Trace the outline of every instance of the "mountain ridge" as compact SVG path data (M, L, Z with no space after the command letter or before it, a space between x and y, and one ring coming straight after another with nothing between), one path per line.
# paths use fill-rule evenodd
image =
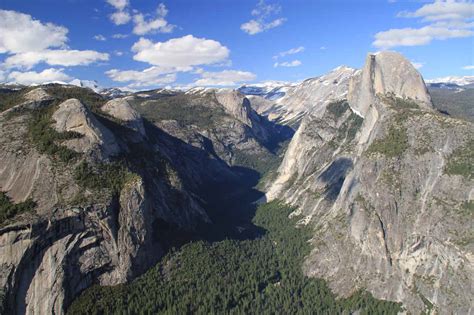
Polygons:
M330 104L322 116L307 115L291 141L273 184L269 184L266 196L267 200L279 198L296 207L295 215L304 215L301 224L313 226L312 251L305 261L304 270L307 275L327 279L332 289L343 297L363 287L379 298L402 302L408 311L416 313L424 311L429 307L445 313L454 312L468 313L472 310L465 292L473 291L468 282L473 278L472 243L468 232L469 210L461 211L471 202L472 170L452 169L454 163L471 163L474 125L440 114L432 108L429 94L423 80L407 59L390 52L383 52L376 55L368 55L362 73L352 78L348 100ZM358 110L365 119L358 118L352 109ZM467 160L459 160L458 154L465 154ZM442 263L437 263L438 254L444 258ZM450 291L459 292L456 296L451 296ZM450 277L444 276L449 268ZM429 282L423 277L433 277ZM460 210L448 211L449 207Z

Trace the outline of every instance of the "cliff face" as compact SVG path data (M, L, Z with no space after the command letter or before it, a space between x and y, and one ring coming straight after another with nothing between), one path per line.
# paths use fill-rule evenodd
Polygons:
M211 156L232 166L237 165L248 167L250 160L258 160L271 159L274 155L273 150L278 143L292 136L292 130L280 130L272 123L260 116L251 108L249 100L243 95L235 90L225 89L210 89L196 88L185 92L176 92L168 94L137 93L129 101L135 109L151 122L171 135L196 148L204 150Z
M300 223L314 226L314 236L311 241L313 248L304 265L306 275L325 278L336 293L345 296L357 289L366 289L378 298L402 302L408 311L418 313L432 307L442 313L468 313L473 311L470 298L473 294L474 265L472 229L473 177L472 173L474 124L441 115L431 108L430 97L421 77L408 61L397 53L383 52L376 55L369 55L362 71L352 78L347 102L332 103L326 107L323 116L311 115L306 117L291 142L278 172L278 177L268 191L267 199L281 198L296 206L305 217Z
M248 96L252 105L258 113L267 117L271 120L276 122L294 127L298 127L304 116L310 113L314 115L320 114L323 112L326 105L332 102L346 98L348 92L350 79L356 74L356 70L345 66L341 66L322 76L309 79L289 87L285 87L285 91L281 97L275 98L264 98L260 96Z
M16 203L31 198L37 205L32 211L20 214L0 224L0 286L3 292L1 302L9 314L62 314L67 306L78 293L94 283L112 285L129 281L155 264L173 240L172 231L190 231L201 222L209 222L203 203L188 187L180 173L167 156L156 136L162 131L150 127L148 140L143 138L144 127L140 115L130 110L135 119L131 129L128 124L131 120L121 115L123 108L117 113L112 109L110 114L118 117L116 122L100 112L93 112L78 99L61 100L47 95L47 89L26 94L24 102L0 114L0 189ZM178 140L168 143L175 147ZM32 130L42 132L33 136Z

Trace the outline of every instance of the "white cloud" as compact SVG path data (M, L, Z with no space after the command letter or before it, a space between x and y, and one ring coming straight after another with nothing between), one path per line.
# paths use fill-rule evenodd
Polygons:
M276 62L274 65L274 67L296 67L301 65L303 63L299 60L292 60L294 61L286 62L280 62L282 63Z
M188 35L183 37L171 39L165 42L160 42L154 43L148 39L142 38L132 46L132 51L136 53L132 59L144 62L157 66L181 68L194 66L215 64L227 61L229 54L229 49L221 44L220 42L203 38L197 38L191 35Z
M276 4L266 4L264 0L260 0L257 5L255 9L253 9L251 13L255 18L241 25L241 30L251 35L254 35L262 32L279 26L283 24L286 20L286 18L279 18L273 19L273 17L281 12L281 7Z
M176 81L176 74L174 68L170 68L153 66L142 71L130 70L120 71L122 70L113 69L106 72L109 78L117 82L129 82L128 87L133 88L148 86L154 86L172 83Z
M419 62L411 61L411 63L415 69L419 69L423 67L425 63Z
M106 41L106 37L100 34L97 35L96 34L93 38L98 41Z
M202 86L233 86L241 83L255 80L256 75L250 72L241 71L233 70L226 70L219 72L204 72L200 73L201 78L195 81L195 85Z
M288 56L286 55L291 55L299 53L304 51L305 48L302 46L294 48L293 48L286 51L281 52L273 57L275 59L279 59L277 58Z
M321 45L320 50L327 50L327 47L323 46L322 47Z
M106 1L116 9L119 10L123 10L129 5L129 1L127 0L108 0Z
M168 23L165 18L168 12L166 6L162 3L160 3L156 11L156 17L146 20L144 14L138 14L134 15L133 20L135 25L133 29L133 33L137 35L143 35L149 33L157 32L164 33L171 33L176 26Z
M16 67L29 69L39 63L45 63L51 65L70 66L87 65L97 61L105 61L109 58L108 54L90 50L71 50L66 46L68 29L64 27L42 22L34 19L29 15L13 11L0 10L0 54L5 53L8 55L1 66L5 68L4 70ZM53 48L62 48L60 49L51 49Z
M71 66L87 65L99 61L107 61L110 56L106 53L100 53L95 51L89 50L46 50L42 51L34 51L15 54L7 58L4 63L7 68L20 67L29 69L35 65L43 62L50 65Z
M383 32L378 32L375 36L374 46L384 49L400 46L416 46L429 44L434 40L444 40L454 38L471 37L474 33L472 30L474 23L471 21L474 17L474 3L466 1L448 0L437 0L433 3L427 4L413 12L401 12L396 16L408 18L421 18L423 22L429 22L427 26L416 28L391 29Z
M112 22L116 25L122 25L126 24L130 21L132 17L131 16L128 12L124 11L117 11L110 15L110 18Z
M110 20L116 25L123 25L128 23L131 19L132 18L129 12L126 10L129 5L129 1L127 0L107 0L108 3L115 8L116 11L109 16Z
M124 55L124 52L120 51L116 51L118 50L114 51L114 53L116 56L120 56Z
M34 19L29 15L13 11L0 10L0 53L14 53L32 51L38 51L52 47L66 47L67 37L68 32L67 28L50 23L43 23Z
M426 26L418 29L409 28L399 29L391 29L387 31L377 33L375 36L374 46L386 49L398 46L415 46L428 44L434 40L443 40L451 38L468 37L474 34L471 30L461 29L451 29L442 27Z
M400 17L410 17L423 18L424 21L454 20L459 20L470 19L474 18L474 3L471 2L451 0L443 1L438 0L433 3L424 5L419 9L414 12L401 12L397 15Z
M15 71L10 73L7 78L9 82L27 85L35 84L39 84L54 81L67 81L72 79L71 77L64 73L62 69L49 68L44 70L41 72L29 71L31 72L21 72Z
M132 10L132 15L130 12L128 0L107 0L107 2L113 6L117 10L109 16L113 23L117 25L123 25L128 23L132 20L134 24L133 33L137 35L143 35L151 33L169 33L173 31L176 26L168 23L168 22L165 18L169 11L163 3L159 4L154 14L143 14L136 10ZM119 36L113 38L125 38L125 36Z
M467 65L469 66L465 66L461 69L466 70L474 70L474 65Z
M123 39L128 37L128 35L127 34L123 34L117 33L118 34L114 34L113 33L112 38L117 39Z

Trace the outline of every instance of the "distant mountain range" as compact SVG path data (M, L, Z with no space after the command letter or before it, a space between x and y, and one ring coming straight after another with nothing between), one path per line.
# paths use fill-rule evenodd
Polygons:
M430 85L437 85L435 84L441 85L443 84L447 86L451 85L466 86L474 84L474 76L460 76L462 77L456 76L449 76L445 77L439 78L434 79L426 80L426 83Z
M253 225L255 204L273 200L293 206L291 216L284 215L281 226L308 227L309 234L301 236L308 249L298 262L281 264L300 278L285 279L279 270L261 276L251 272L251 279L225 282L240 294L227 303L244 308L240 292L254 292L260 282L266 285L257 291L261 301L280 301L300 293L302 304L292 302L295 309L319 298L314 287L305 286L306 277L324 279L338 298L367 291L377 299L400 302L408 313L418 314L432 310L444 313L469 314L473 274L472 200L474 123L472 84L469 78L429 81L428 86L409 60L394 51L368 55L362 70L341 66L324 75L297 83L273 82L242 86L238 89L196 87L188 90L158 89L134 92L115 88L103 89L96 81L76 80L33 87L8 85L0 87L0 261L0 314L63 314L78 296L100 296L96 299L79 298L78 307L86 313L124 313L126 306L104 303L104 298L136 305L142 310L171 310L133 291L128 283L139 276L138 284L153 283L146 295L165 298L162 283L156 281L154 272L146 272L164 256L176 261L157 272L161 277L186 276L184 287L201 274L177 272L179 266L209 266L195 262L206 253L204 245L187 264L180 258L190 240L241 240L247 244L264 244L260 233L271 236L275 232ZM230 266L245 266L256 252L252 250L233 261L226 260L234 247L229 247L216 258ZM279 237L268 244L270 257L281 250L302 251L286 241L292 237ZM347 313L371 310L368 305L356 303ZM310 296L298 288L287 286L290 282L309 288ZM194 297L204 295L193 290ZM316 307L312 313L324 312Z

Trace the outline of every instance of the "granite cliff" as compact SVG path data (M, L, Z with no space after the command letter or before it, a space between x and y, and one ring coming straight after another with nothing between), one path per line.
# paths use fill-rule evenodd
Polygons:
M428 92L421 76L405 58L394 51L368 55L364 68L351 78L348 97L326 106L323 114L308 115L304 119L289 146L275 180L270 186L266 195L267 200L278 198L298 207L296 213L305 215L300 224L313 226L312 251L305 261L304 270L307 276L325 278L337 294L347 296L358 289L366 289L378 298L401 302L409 312L436 311L443 314L473 312L472 303L474 271L472 221L474 176L472 168L473 158L474 124L441 114L433 109Z

